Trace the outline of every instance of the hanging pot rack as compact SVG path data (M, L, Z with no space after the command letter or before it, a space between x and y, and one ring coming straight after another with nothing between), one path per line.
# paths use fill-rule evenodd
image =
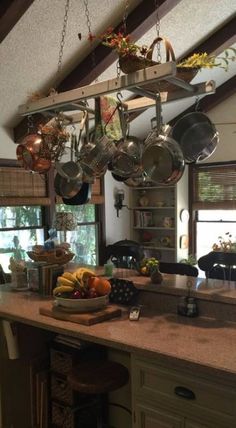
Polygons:
M156 93L145 89L145 84L154 83L164 81L170 82L179 88L172 92L161 92L161 103L167 103L184 98L206 94L215 93L215 82L212 80L195 84L189 83L181 79L175 77L176 73L176 63L171 61L134 72L126 75L88 85L64 92L56 94L34 101L19 106L19 114L23 116L46 112L50 113L61 112L70 112L83 110L87 108L85 101L107 94L119 92L123 90L128 90L135 94L141 95L141 98L124 102L128 113L138 110L144 110L155 105ZM93 113L92 108L89 113Z

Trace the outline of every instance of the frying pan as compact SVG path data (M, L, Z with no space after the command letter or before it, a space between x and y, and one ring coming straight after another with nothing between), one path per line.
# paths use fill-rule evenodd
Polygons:
M216 129L214 125L210 120L204 113L197 111L191 112L179 119L172 129L171 134L174 139L178 142L182 150L186 163L197 162L202 161L208 158L215 150L219 141L219 134Z
M82 185L83 175L83 171L79 163L74 161L74 151L76 154L77 159L78 157L78 147L81 139L82 133L85 123L87 119L87 112L85 112L82 120L80 124L80 130L79 135L77 140L75 135L73 134L71 138L71 157L70 161L63 164L62 165L58 163L56 165L57 173L54 180L54 187L57 194L65 199L70 199L77 195Z
M77 144L76 140L76 136L73 134L71 137L70 159L70 161L64 163L58 162L55 163L55 167L57 171L60 175L68 180L76 180L82 177L82 173L83 173L82 169L78 162L74 161L74 156L73 154L75 150L75 148Z

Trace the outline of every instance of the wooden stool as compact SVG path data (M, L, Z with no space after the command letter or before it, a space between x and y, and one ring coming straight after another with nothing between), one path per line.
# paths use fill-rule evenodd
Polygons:
M78 366L73 367L67 377L67 381L69 385L73 390L83 394L96 395L99 403L100 411L97 417L97 427L102 428L104 425L104 420L101 409L102 405L102 394L106 394L123 386L129 381L129 374L128 369L119 363L108 360L98 360L96 361L89 361L80 363ZM116 406L121 407L128 411L130 414L130 410L115 403Z

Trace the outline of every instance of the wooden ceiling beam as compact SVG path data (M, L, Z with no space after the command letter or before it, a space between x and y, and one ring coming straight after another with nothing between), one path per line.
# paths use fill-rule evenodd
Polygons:
M59 85L58 92L64 92L68 90L77 88L91 83L111 65L116 59L115 53L109 48L100 43L84 60L77 65L73 71L68 74ZM127 16L127 32L132 35L134 41L143 36L151 27L155 25L157 12L156 10L155 1L148 1L144 0ZM178 4L180 0L159 0L158 5L158 14L160 19L164 17L168 12ZM24 118L14 129L14 142L19 143L26 134L28 126L27 125L27 118ZM37 119L35 118L34 122L36 126L40 123L40 114ZM123 21L116 27L115 31L121 28ZM96 66L94 68L94 58ZM42 116L42 120L46 120Z
M184 58L188 57L195 53L202 53L206 52L209 54L213 54L217 55L221 53L225 49L233 45L236 41L236 14L220 28L218 29L204 40L203 42L196 46L185 54Z
M33 2L35 0L1 0L0 9L0 44L13 28L29 7Z

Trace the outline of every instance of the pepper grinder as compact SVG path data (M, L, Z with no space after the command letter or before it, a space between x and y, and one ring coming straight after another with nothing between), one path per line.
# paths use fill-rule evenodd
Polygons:
M192 297L190 297L190 293L192 286L193 285L191 280L189 279L187 282L187 291L188 289L187 296L180 297L177 307L177 313L180 315L190 317L194 317L198 316L198 309L196 299Z

